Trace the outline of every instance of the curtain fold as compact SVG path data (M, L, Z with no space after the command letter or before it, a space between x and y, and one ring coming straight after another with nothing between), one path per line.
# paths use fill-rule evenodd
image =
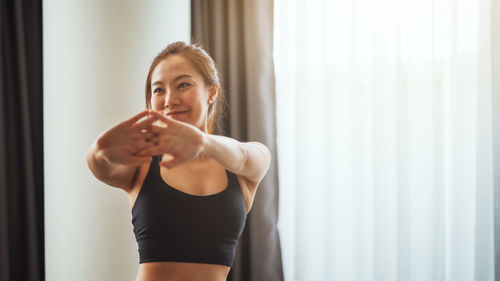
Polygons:
M303 1L275 0L275 55L277 90L278 150L280 158L280 228L285 276L287 280L398 281L493 281L495 272L494 245L498 245L499 134L498 49L500 11L496 0L412 0Z
M1 34L0 47L1 56L0 61L0 153L1 157L0 164L0 280L20 280L35 281L44 280L44 246L43 163L43 146L42 51L42 1L13 1L5 0L0 2L0 30Z
M272 156L272 164L266 176L259 186L252 209L249 215L245 229L237 249L235 264L231 270L228 280L239 281L278 281L283 279L280 242L277 228L278 208L278 184L276 142L275 97L273 54L273 0L244 1L216 0L212 1L192 0L192 41L201 43L213 58L222 74L222 79L229 105L227 118L223 122L223 128L218 128L217 132L233 137L241 141L258 141L263 143L270 149Z

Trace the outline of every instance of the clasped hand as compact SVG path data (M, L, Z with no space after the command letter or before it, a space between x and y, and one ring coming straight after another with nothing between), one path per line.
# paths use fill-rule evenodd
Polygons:
M196 127L191 125L165 116L158 112L151 110L144 110L144 111L127 120L120 123L103 133L99 138L97 144L98 149L103 157L111 163L127 165L139 165L146 162L150 162L152 156L162 154L167 154L171 156L169 160L160 162L160 165L168 168L172 168L178 165L195 158L202 153L204 133ZM145 116L145 120L140 120Z

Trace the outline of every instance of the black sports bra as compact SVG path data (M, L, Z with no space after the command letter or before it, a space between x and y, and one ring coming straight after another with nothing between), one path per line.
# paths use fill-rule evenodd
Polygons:
M140 263L163 261L185 262L217 264L232 266L236 245L244 227L247 215L245 201L236 175L226 170L228 185L223 191L207 196L199 196L185 193L168 185L161 177L159 164L162 154L153 157L148 173L132 209L132 219L133 229L138 245Z

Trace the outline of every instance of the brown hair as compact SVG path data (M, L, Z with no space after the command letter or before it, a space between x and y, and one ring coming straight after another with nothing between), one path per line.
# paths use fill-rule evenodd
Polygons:
M220 74L215 65L213 60L199 44L189 44L179 41L170 44L155 57L149 69L146 81L145 96L146 94L146 108L151 109L151 86L152 72L161 61L172 55L180 55L190 61L203 78L205 83L208 87L213 86L218 86L219 88L216 100L208 106L208 133L213 134L215 130L215 126L220 122L221 116L225 111L226 101L223 89L220 80Z

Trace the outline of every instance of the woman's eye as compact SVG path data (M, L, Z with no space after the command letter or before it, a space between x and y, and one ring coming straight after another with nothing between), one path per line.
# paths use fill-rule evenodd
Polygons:
M155 88L157 89L154 89L153 93L159 93L163 92L163 89L159 88Z
M178 86L177 88L179 89L182 88L189 86L190 86L190 84L183 82L181 82Z

